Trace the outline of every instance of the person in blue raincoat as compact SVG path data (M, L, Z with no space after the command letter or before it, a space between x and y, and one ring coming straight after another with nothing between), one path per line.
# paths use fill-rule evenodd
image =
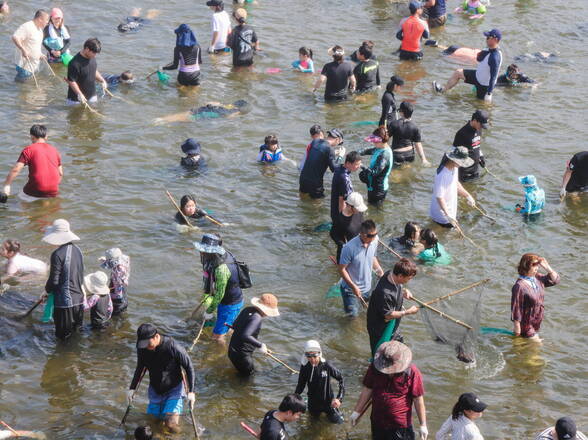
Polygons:
M517 204L515 208L517 212L528 215L539 214L543 209L545 202L545 195L544 190L538 187L536 179L534 175L519 176L519 182L523 185L525 192L525 201L523 206Z

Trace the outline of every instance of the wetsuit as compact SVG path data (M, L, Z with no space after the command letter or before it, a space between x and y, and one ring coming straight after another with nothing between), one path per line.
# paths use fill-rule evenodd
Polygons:
M356 79L356 92L361 93L370 91L381 85L380 84L379 63L372 59L367 59L369 60L359 62L353 70L354 75Z
M393 162L391 147L379 148L374 147L363 150L359 153L362 155L372 155L369 168L362 169L367 175L368 203L376 205L380 205L385 199L389 185L388 182L388 177L391 171Z
M382 336L388 324L384 317L394 311L398 311L402 310L403 302L402 285L393 283L389 281L390 271L387 271L379 280L370 298L367 313L367 326L372 354L374 354L377 348L377 344ZM396 318L391 340L398 340L402 343L403 339L398 329L400 324L401 318Z
M255 370L252 355L256 348L260 348L262 344L257 338L261 329L262 319L261 313L256 307L250 306L242 310L233 325L234 332L231 338L228 351L229 358L239 373L245 376L251 375Z
M196 212L193 215L189 216L184 216L190 219L199 219L205 216L206 212L200 208L196 208ZM187 225L186 221L180 212L175 213L175 221L181 225Z
M323 412L327 414L328 419L333 423L343 423L343 418L339 410L330 406L334 396L331 386L331 377L339 382L339 388L336 399L342 401L345 393L344 380L341 372L327 361L320 361L318 365L314 368L310 362L308 362L300 367L298 382L295 392L300 395L307 386L308 388L308 409L311 415L318 416Z
M161 69L166 70L176 70L179 65L179 70L177 80L179 84L189 86L198 86L200 83L200 64L202 63L201 56L201 47L196 43L194 46L176 46L174 49L174 58L172 62Z
M398 39L402 41L399 53L399 58L402 60L420 60L423 56L420 45L421 38L429 38L429 30L427 22L414 15L411 16L406 18L400 24L401 28L396 35Z
M456 134L453 143L453 147L462 146L468 148L469 157L474 160L474 164L471 166L466 168L462 167L459 168L459 180L462 182L477 179L479 176L479 166L485 167L485 160L480 147L481 141L481 133L471 126L470 122L467 122Z
M502 62L502 54L498 48L490 49L482 50L477 56L478 65L476 69L464 69L463 72L466 83L475 85L478 99L483 99L487 94L491 95L496 84Z
M136 389L142 374L144 367L149 371L149 387L153 389L157 394L162 395L178 386L182 381L182 368L184 369L187 379L188 392L194 392L194 373L191 359L187 354L184 348L175 341L172 337L161 335L161 342L154 350L142 349L137 349L137 364L131 384L129 389Z
M84 268L82 253L78 247L71 242L60 246L51 254L49 277L45 286L45 292L54 294L54 308L53 315L56 337L60 339L67 339L75 329L81 327L83 320L83 307L84 295L82 291Z
M419 129L413 121L405 119L400 119L392 122L388 126L388 130L393 139L391 148L393 152L394 164L396 165L408 162L414 162L415 156L415 151L414 144L420 142L421 142L421 134ZM400 151L396 151L408 147L412 147L412 150Z
M572 172L570 179L565 188L567 192L571 192L588 191L588 151L584 151L575 154L569 162L568 167Z
M237 107L231 104L226 106L218 105L208 104L204 106L192 109L189 111L194 119L209 118L216 118L230 115L236 113L240 112L240 108Z
M519 84L526 83L532 84L536 82L527 76L523 74L519 74L517 79L510 79L506 73L501 75L497 79L496 86L515 86Z
M390 122L398 119L397 107L396 106L395 96L392 92L386 91L383 95L381 100L382 108L381 116L379 122L379 126L384 125L390 124Z
M299 180L299 189L301 193L308 193L313 198L320 198L324 197L323 177L328 167L331 171L335 171L334 155L329 143L323 139L314 139L307 148L306 156Z

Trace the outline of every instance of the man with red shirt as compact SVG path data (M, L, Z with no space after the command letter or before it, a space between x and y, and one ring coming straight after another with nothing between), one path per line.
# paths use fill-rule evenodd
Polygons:
M428 430L426 424L426 413L424 401L424 390L421 373L415 365L411 364L412 358L411 350L405 345L397 341L390 341L380 345L374 357L373 363L369 367L363 381L363 389L350 419L351 423L355 425L371 401L372 405L371 422L372 440L415 440L415 435L412 424L412 406L414 405L420 424L420 440L427 440Z
M402 20L400 24L400 29L395 36L402 41L398 56L402 60L418 60L422 59L423 55L420 44L421 38L429 38L429 28L427 22L421 18L423 11L422 3L415 1L410 1L409 6L411 16Z
M25 166L29 166L29 175L27 184L24 186L23 191L25 195L36 198L41 198L56 197L59 192L59 184L63 175L63 171L60 155L56 148L47 143L47 128L42 125L33 125L30 130L32 144L26 147L22 152L17 162L13 167L6 178L4 185L3 191L0 195L0 201L5 202L11 190L10 186L14 180Z

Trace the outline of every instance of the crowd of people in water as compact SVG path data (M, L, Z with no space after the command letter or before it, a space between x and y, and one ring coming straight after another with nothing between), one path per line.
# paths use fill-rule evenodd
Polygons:
M450 265L454 259L440 241L437 226L462 232L458 219L458 197L464 198L470 206L484 213L464 184L473 185L487 169L487 159L482 150L482 134L490 124L490 113L482 108L474 110L469 121L455 133L453 144L442 157L435 173L429 213L433 229L408 220L402 234L386 244L380 239L377 224L365 216L368 209L378 209L386 200L392 171L418 161L424 167L432 167L422 143L421 131L412 118L416 106L410 101L396 102L396 95L404 86L404 79L394 74L385 84L378 125L365 139L370 148L346 152L343 131L314 124L309 128L310 139L299 162L283 153L277 134L266 134L256 157L263 166L288 160L300 170L298 187L302 200L325 198L324 175L331 170L329 234L335 245L333 259L341 278L338 284L344 313L352 319L367 309L366 324L372 356L354 405L344 405L347 380L314 338L302 343L297 384L275 409L265 413L259 430L243 427L262 440L281 440L289 438L284 424L297 421L305 411L315 418L324 413L330 423L356 425L371 405L371 436L376 440L428 438L429 434L423 378L399 330L402 317L419 313L421 305L404 306L415 297L406 286L417 274L421 265ZM86 310L93 329L104 329L134 302L129 300L130 257L118 248L111 248L88 270L76 236L67 220L58 218L45 232L43 241L54 247L49 264L26 255L26 246L13 238L4 240L0 252L4 259L2 292L10 289L10 279L23 276L45 281L45 293L36 304L44 303L43 323L54 322L56 339L65 341L82 326ZM227 357L239 375L246 377L257 371L253 355L257 351L283 364L260 338L264 318L279 318L278 297L266 292L246 300L243 290L252 287L248 266L228 250L219 233L206 232L193 245L202 263L203 295L191 317L203 312L203 322L212 321L212 339L227 346ZM86 39L80 51L72 55L78 45L65 22L65 13L58 7L40 11L14 31L16 82L30 82L45 64L63 63L67 68L67 105L90 107L102 92L135 83L134 73L100 74L96 59L103 46L97 38ZM400 42L398 59L420 61L424 55L421 45L440 48L443 54L477 67L455 70L444 85L433 80L433 91L446 94L461 81L474 86L477 98L489 104L498 86L537 86L514 62L503 71L502 32L495 28L483 33L487 48L443 47L430 38L430 28L445 26L448 18L446 0L412 1L407 4L410 15L401 21L396 36ZM196 402L195 372L189 350L185 348L171 336L163 334L148 321L137 328L137 364L126 396L130 408L145 372L149 372L147 412L173 432L178 431L185 398L190 413ZM366 40L349 57L339 44L328 49L332 60L321 68L312 90L324 89L324 102L344 102L356 94L379 93L382 77L373 42ZM26 203L57 196L64 174L60 151L48 142L47 126L36 124L29 129L31 143L24 148L3 182L0 202L8 204L14 182L26 166L29 178L17 196ZM521 256L511 298L512 335L540 343L539 333L544 316L545 288L557 285L561 279L544 256L528 252ZM248 24L248 12L241 1L229 15L222 0L206 1L212 13L212 33L205 56L231 55L234 68L249 68L261 50L256 29ZM175 30L176 42L171 62L155 71L160 81L170 81L165 71L178 70L177 85L199 87L203 52L190 26L181 23ZM483 440L476 423L488 406L475 394L464 389L446 421L437 430L435 439ZM561 199L588 191L588 150L576 153L566 165L560 189ZM248 103L240 99L229 105L214 101L188 112L160 117L156 123L236 116L247 111ZM529 219L537 218L545 208L545 192L534 175L519 176L525 198L512 209ZM195 197L188 193L180 198L174 218L177 224L189 228L195 220L201 228L223 223L198 205ZM587 439L567 415L537 434L536 440ZM208 166L200 143L191 137L182 144L180 164L190 170L201 170ZM117 27L118 32L138 32L156 18L159 12L134 10ZM291 67L302 74L317 73L312 49L303 45ZM466 0L454 11L475 20L488 14L489 5L481 0ZM385 270L376 255L379 244L399 257L391 269ZM11 430L0 431L0 438L34 437L35 433ZM136 439L152 439L150 426L140 426L134 433ZM352 181L353 172L365 186L366 199ZM11 13L7 0L0 3L0 14ZM418 420L418 430L413 425L413 408ZM544 60L554 55L541 53Z

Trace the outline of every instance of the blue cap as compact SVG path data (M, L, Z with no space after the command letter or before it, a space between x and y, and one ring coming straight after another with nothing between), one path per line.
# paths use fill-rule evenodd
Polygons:
M526 187L530 187L537 186L537 182L535 176L533 175L527 175L525 176L521 176L519 177L519 181L522 185Z
M500 30L495 28L489 31L482 33L487 37L493 37L501 41L502 35Z
M409 3L409 7L411 14L414 14L418 9L422 9L423 7L422 3L418 1L414 1L414 0Z
M200 154L201 148L200 143L195 140L196 139L190 138L184 142L181 146L182 151L186 154L191 154L193 155Z

